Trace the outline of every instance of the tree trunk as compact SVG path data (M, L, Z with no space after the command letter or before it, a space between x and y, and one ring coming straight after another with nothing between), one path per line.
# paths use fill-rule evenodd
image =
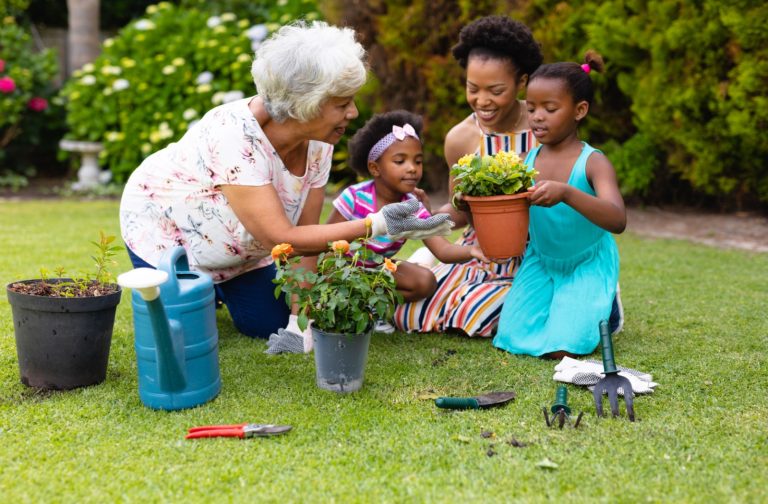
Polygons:
M87 63L93 61L100 53L99 14L100 0L67 0L68 14L68 60L67 69L69 75Z

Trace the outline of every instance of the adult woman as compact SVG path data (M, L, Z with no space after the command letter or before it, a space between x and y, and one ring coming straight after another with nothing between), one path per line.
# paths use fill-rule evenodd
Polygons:
M366 80L365 53L351 29L342 29L318 22L308 24L300 22L282 27L258 49L251 71L259 95L213 108L177 142L148 157L129 179L121 200L120 217L122 235L135 266L154 266L169 247L184 246L192 268L212 275L219 300L226 304L239 331L250 336L266 337L288 323L289 313L284 300L273 298L275 270L269 252L278 243L291 243L297 254L312 255L326 249L328 241L358 238L368 233L410 236L446 232L450 225L445 214L426 222L409 215L410 206L392 205L371 216L371 225L362 220L326 225L319 225L334 144L338 143L350 121L359 115L352 98ZM311 267L311 257L304 265Z
M455 164L460 157L469 153L492 153L502 150L528 151L537 144L528 126L525 104L516 98L525 87L528 77L542 62L540 47L524 24L504 16L487 16L474 21L461 30L458 44L451 49L454 57L466 72L466 100L474 112L450 129L445 139L444 154L448 166ZM505 295L509 289L520 258L515 258L504 264L486 264L476 260L460 264L439 264L432 268L439 284L433 296L421 301L401 305L395 313L395 323L401 330L422 332L443 331L458 331L471 336L491 336L497 323ZM447 205L439 211L451 213L451 217L459 226L469 223L468 215ZM472 246L476 241L474 229L469 225L459 243ZM450 180L451 195L454 181Z

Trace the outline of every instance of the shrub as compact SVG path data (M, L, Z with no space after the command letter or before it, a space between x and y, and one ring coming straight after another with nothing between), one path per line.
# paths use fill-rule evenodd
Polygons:
M463 71L451 54L450 49L458 40L458 34L462 26L482 15L505 14L515 16L527 2L478 0L473 2L410 0L394 0L386 2L359 2L351 0L332 0L324 3L328 18L334 23L354 26L369 54L370 65L377 81L377 86L365 87L360 94L360 100L369 111L378 112L402 108L423 115L425 120L422 137L424 141L424 182L427 188L435 190L446 189L448 180L448 168L443 157L444 136L451 127L469 114L470 110L466 103Z
M12 16L0 17L0 172L6 172L4 180L18 180L19 174L29 173L31 164L30 157L41 144L45 129L56 123L54 117L57 113L50 105L50 99L53 92L52 82L58 71L56 53L51 50L36 52L29 32L17 23L16 18Z
M80 140L101 141L106 146L100 155L103 166L108 166L117 181L124 181L146 156L181 137L188 127L213 106L255 93L250 71L253 54L253 44L257 44L279 25L273 22L254 25L249 21L229 12L213 15L209 11L191 7L177 7L165 1L147 8L145 17L129 24L115 38L105 41L102 53L97 60L78 71L62 90L68 113L69 137ZM271 10L270 19L280 18L278 5ZM309 12L307 18L317 18L317 13ZM286 2L290 7L296 3Z
M601 84L601 106L588 125L588 134L596 137L597 141L612 139L620 146L615 152L628 183L621 181L624 189L639 194L671 184L687 185L700 195L711 196L738 206L757 201L768 202L768 144L761 135L768 122L768 100L764 95L768 79L768 32L764 28L768 22L768 5L757 2L738 2L659 0L651 2L628 2L620 0L571 2L567 4L553 0L537 0L532 13L535 35L544 42L546 60L579 58L588 47L596 48L607 60L607 73Z

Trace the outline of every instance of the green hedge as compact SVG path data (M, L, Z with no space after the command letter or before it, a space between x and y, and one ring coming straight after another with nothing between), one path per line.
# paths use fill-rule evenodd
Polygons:
M408 1L370 2L363 6L351 0L334 0L329 11L333 20L350 24L360 32L371 53L373 70L381 81L377 95L364 97L375 111L403 107L426 115L427 181L440 188L447 177L447 167L442 161L442 140L449 127L468 113L460 69L450 55L450 47L456 42L461 25L482 15L504 13L526 22L542 44L546 61L580 60L587 48L594 48L606 56L606 75L594 77L598 88L597 104L583 128L582 137L602 148L615 162L624 194L652 201L683 197L687 201L716 201L725 206L751 206L768 204L768 143L762 135L768 121L768 3L740 0L731 1L633 0L584 1L539 0L508 2L422 0Z

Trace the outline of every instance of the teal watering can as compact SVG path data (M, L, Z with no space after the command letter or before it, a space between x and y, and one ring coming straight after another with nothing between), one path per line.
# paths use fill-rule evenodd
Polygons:
M217 396L221 388L218 358L218 334L216 325L214 288L212 280L208 275L190 270L185 250L180 246L166 252L161 258L157 269L140 268L118 275L117 283L124 288L131 288L140 399L147 406L154 409L175 410L194 407L206 403Z

